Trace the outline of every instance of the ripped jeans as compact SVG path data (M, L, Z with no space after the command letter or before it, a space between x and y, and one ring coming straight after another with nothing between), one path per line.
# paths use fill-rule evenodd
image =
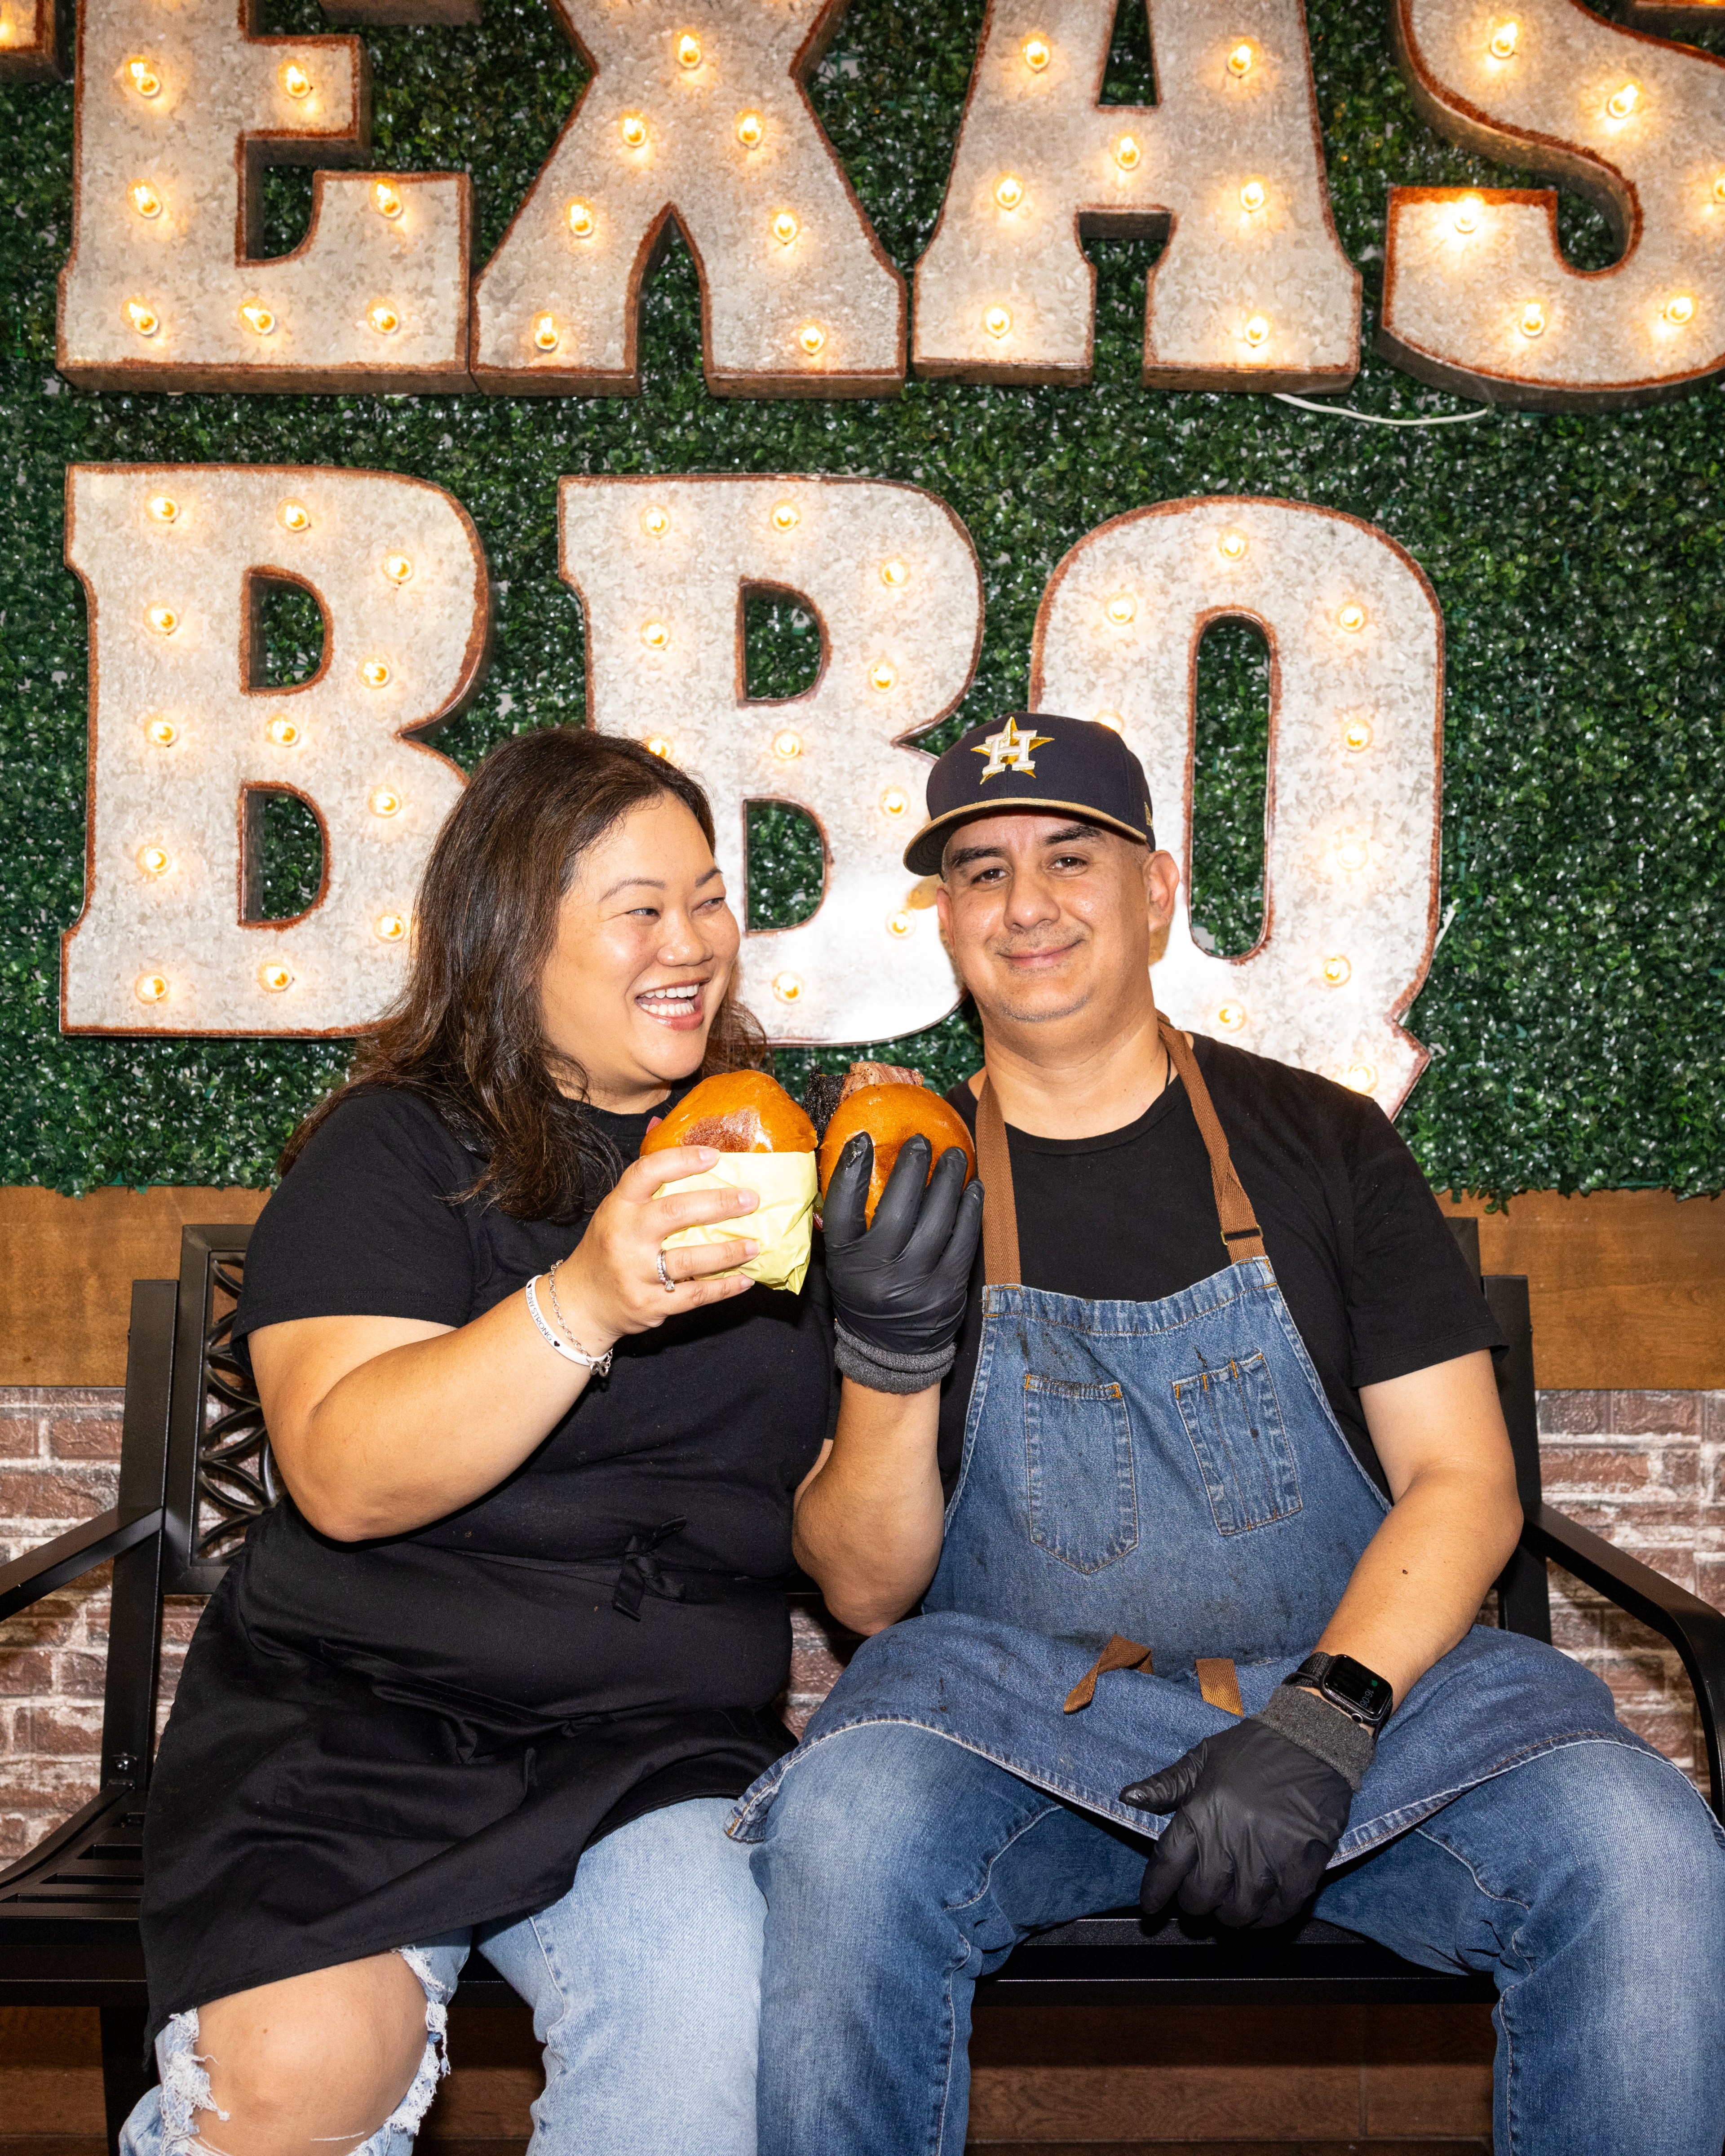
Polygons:
M533 2010L536 2035L544 2048L546 2088L533 2105L532 2156L754 2156L757 2030L764 1906L751 1875L749 1851L722 1833L730 1801L703 1798L660 1809L619 1830L582 1855L570 1892L538 1913L398 1949L425 1989L427 2043L417 2074L394 2112L352 2156L408 2156L447 2061L447 2005L474 1944ZM120 2156L196 2156L223 2147L193 2009L173 2016L156 2040L160 2082L135 2107L120 2138Z

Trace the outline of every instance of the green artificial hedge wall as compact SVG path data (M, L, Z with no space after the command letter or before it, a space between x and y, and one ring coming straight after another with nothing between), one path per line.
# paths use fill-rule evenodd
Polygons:
M1714 1193L1725 1183L1725 1079L1720 1050L1725 807L1722 769L1721 409L1717 389L1621 417L1512 414L1419 431L1366 427L1257 397L1149 393L1136 385L1149 242L1101 243L1096 385L1026 392L912 381L896 399L825 403L711 398L700 374L697 287L687 254L674 249L645 301L643 395L629 400L90 395L53 372L55 278L69 245L73 97L64 85L0 88L10 172L0 208L0 444L12 491L0 546L0 1183L263 1183L293 1122L342 1070L345 1051L327 1043L64 1039L57 1030L58 940L82 901L86 629L79 585L61 563L64 466L105 459L319 461L420 474L452 490L477 521L495 582L495 658L479 700L442 740L468 766L507 732L582 716L580 609L556 576L555 480L569 471L808 470L914 480L947 500L975 536L987 587L987 633L976 685L945 735L1024 699L1033 614L1051 567L1082 533L1132 506L1212 490L1295 496L1368 518L1408 547L1437 587L1449 638L1441 945L1409 1024L1434 1055L1400 1123L1435 1183L1488 1192L1643 1185ZM490 252L569 110L584 71L541 0L486 0L484 27L372 32L376 162L393 168L470 169L477 185L479 260ZM908 273L937 218L982 14L982 0L855 0L812 94L883 244ZM1447 146L1418 119L1389 56L1384 10L1352 0L1311 0L1310 28L1332 200L1343 246L1366 275L1366 345L1373 332L1389 183L1529 184ZM1261 901L1266 673L1256 635L1224 624L1203 650L1194 913L1223 951L1250 942ZM748 907L755 926L802 917L820 870L802 819L761 811L752 836ZM809 624L783 603L751 617L747 663L757 693L783 693L807 678ZM1402 416L1461 408L1368 353L1348 404ZM1141 0L1124 0L1107 90L1122 102L1154 95ZM975 1065L975 1037L961 1016L890 1051L946 1082ZM292 912L314 865L290 810L270 829L270 910ZM310 208L308 172L270 175L270 246L295 244ZM1613 259L1602 221L1566 197L1563 242L1579 268ZM270 623L278 679L305 671L315 633L285 604ZM265 31L326 30L315 0L264 0ZM788 1082L847 1051L779 1057Z

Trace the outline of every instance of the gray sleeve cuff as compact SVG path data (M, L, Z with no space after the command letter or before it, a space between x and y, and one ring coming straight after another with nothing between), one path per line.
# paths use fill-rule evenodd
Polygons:
M1268 1725L1340 1773L1357 1794L1375 1753L1375 1737L1346 1712L1307 1688L1283 1683L1272 1694L1265 1708L1254 1718Z
M956 1342L941 1349L917 1353L905 1353L887 1350L860 1339L837 1324L834 1362L843 1375L871 1389L891 1394L909 1394L925 1390L942 1381L956 1360Z

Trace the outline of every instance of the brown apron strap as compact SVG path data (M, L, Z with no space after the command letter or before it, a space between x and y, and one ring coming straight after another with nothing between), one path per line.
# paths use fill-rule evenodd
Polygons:
M1203 1699L1208 1705L1240 1717L1245 1713L1239 1686L1235 1661L1229 1657L1196 1657L1194 1662Z
M978 1174L984 1190L983 1245L985 1283L990 1286L1021 1285L1022 1275L1011 1167L1005 1127L999 1103L985 1074L978 1106L976 1132Z
M1173 1065L1183 1083L1208 1154L1222 1239L1230 1262L1266 1255L1254 1209L1235 1170L1227 1142L1194 1053L1183 1034L1163 1017L1159 1031Z
M1122 1635L1113 1634L1095 1662L1065 1697L1063 1711L1069 1714L1081 1711L1091 1703L1099 1676L1116 1671L1132 1670L1153 1675L1152 1650Z

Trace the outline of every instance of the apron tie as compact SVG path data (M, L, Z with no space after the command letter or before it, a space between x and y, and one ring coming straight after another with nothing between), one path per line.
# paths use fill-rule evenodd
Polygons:
M646 1592L675 1602L684 1599L684 1583L667 1573L653 1553L687 1526L686 1517L678 1517L645 1534L637 1532L630 1537L622 1558L612 1599L613 1609L639 1623L642 1600Z
M1118 1671L1129 1670L1154 1675L1152 1649L1117 1634L1111 1635L1094 1663L1065 1697L1064 1712L1070 1715L1091 1705L1100 1676ZM1194 1666L1201 1696L1208 1706L1241 1717L1245 1711L1233 1657L1195 1657Z

